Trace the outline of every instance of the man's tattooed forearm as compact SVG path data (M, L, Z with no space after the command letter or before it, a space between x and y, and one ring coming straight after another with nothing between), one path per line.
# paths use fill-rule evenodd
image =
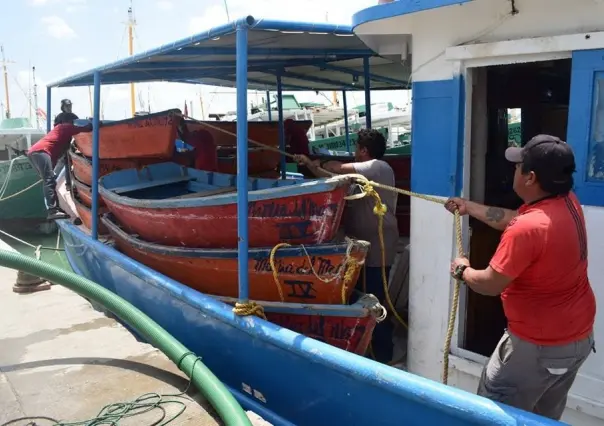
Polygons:
M494 222L500 222L505 216L505 212L502 208L496 207L489 207L486 212L486 217L489 221Z

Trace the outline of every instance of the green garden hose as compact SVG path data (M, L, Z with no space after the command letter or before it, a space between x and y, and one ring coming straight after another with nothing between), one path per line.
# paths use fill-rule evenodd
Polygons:
M151 344L160 350L184 372L195 386L216 410L226 426L251 426L251 423L243 409L222 382L195 356L184 346L159 325L138 309L120 297L99 285L72 272L67 271L27 256L12 251L0 250L0 266L22 271L48 280L56 284L62 285L77 293L102 305L135 330Z

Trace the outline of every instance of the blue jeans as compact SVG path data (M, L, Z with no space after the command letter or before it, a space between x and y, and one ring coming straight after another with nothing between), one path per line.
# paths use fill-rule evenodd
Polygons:
M394 327L389 318L376 325L373 335L372 343L372 347L376 360L383 363L387 363L391 361L393 356L393 346L392 339ZM386 309L387 305L385 294L381 267L365 267L365 278L362 271L356 285L356 289L368 293L373 294ZM387 265L385 269L387 279L389 276L391 267ZM364 290L363 286L363 280L366 279L366 285Z

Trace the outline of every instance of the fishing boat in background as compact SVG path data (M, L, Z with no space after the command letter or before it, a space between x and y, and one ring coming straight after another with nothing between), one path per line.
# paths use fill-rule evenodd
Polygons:
M105 204L120 224L146 241L172 246L207 248L236 248L238 242L237 229L236 176L193 169L180 166L174 163L161 163L147 166L139 170L132 169L119 171L103 176L99 182L99 192ZM345 202L344 198L349 192L351 181L349 177L336 177L318 180L289 179L285 180L249 177L248 182L249 247L271 247L280 242L295 244L319 244L331 241L338 230Z
M210 133L217 148L218 156L218 171L222 173L237 174L236 137L236 121L206 121L186 120L187 131L205 130ZM280 160L280 153L257 146L250 145L248 149L248 175L253 176L265 176L271 173L278 177L276 170ZM279 147L279 127L277 121L248 121L248 139L273 147ZM309 120L296 121L296 125L307 132L313 122ZM285 137L288 138L287 129L285 129Z
M272 247L249 249L249 289L250 298L256 300L295 303L334 304L346 304L357 280L370 244L356 239L339 242L315 245L283 247L274 252L275 273L271 265ZM104 215L102 222L111 235L118 249L131 258L163 274L205 294L230 297L236 297L238 290L237 249L199 249L161 245L147 242L125 231L111 215Z
M122 120L103 123L99 130L100 143L99 152L99 159L121 159L151 157L167 159L172 158L175 146L175 142L178 137L178 130L183 118L180 109L172 109L145 115ZM92 131L77 134L74 138L78 150L86 157L92 157Z

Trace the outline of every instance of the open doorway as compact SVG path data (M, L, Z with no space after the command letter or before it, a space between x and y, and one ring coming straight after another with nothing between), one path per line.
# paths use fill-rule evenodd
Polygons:
M508 146L522 146L532 137L541 133L551 134L566 140L570 87L571 59L547 61L475 68L471 69L472 92L470 198L484 204L517 210L522 203L513 190L514 165L505 160L504 153ZM500 298L483 296L466 289L465 306L465 318L463 312L459 345L464 349L489 357L507 325ZM470 219L470 263L477 268L486 268L498 245L501 233L474 219Z

